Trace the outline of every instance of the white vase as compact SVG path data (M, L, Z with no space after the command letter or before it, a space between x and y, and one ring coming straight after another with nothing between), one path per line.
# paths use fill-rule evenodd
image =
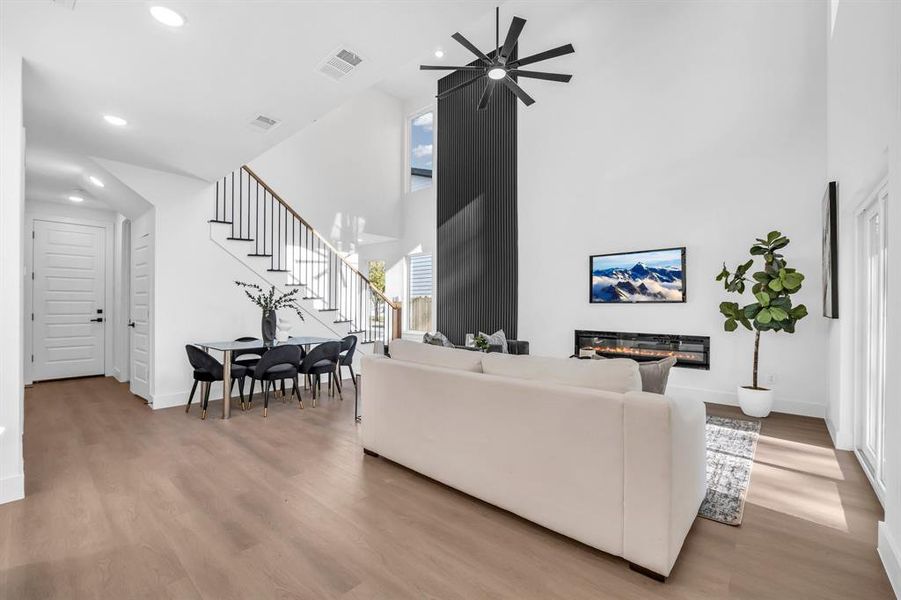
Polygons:
M290 337L290 332L292 328L291 322L287 319L279 317L277 323L276 340L282 342L287 341Z
M739 405L743 413L749 416L756 417L767 417L771 411L774 399L774 391L769 389L755 389L739 386L737 390Z

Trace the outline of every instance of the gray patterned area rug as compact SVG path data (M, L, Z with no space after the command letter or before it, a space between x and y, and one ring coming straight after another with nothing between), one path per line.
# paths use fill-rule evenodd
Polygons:
M707 416L706 423L707 466L707 491L706 496L699 510L699 516L715 521L734 526L741 524L746 495L749 484L760 428L760 422L712 416Z

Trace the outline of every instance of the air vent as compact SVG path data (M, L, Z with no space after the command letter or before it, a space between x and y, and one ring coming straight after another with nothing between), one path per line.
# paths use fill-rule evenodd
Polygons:
M257 115L250 123L250 125L263 131L267 131L277 126L280 122L279 120L263 115Z
M340 80L348 76L359 66L363 59L357 54L342 47L339 47L327 57L318 65L317 70L332 79L336 80Z

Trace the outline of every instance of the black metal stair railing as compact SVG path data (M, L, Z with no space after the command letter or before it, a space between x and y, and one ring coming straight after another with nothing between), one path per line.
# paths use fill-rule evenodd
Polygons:
M268 272L286 273L286 285L301 287L304 300L312 300L322 313L334 313L334 324L349 324L351 332L359 336L361 343L380 341L386 343L400 336L400 307L379 290L335 248L246 165L216 182L214 217L210 222L230 225L229 240L253 243L247 256L269 258Z

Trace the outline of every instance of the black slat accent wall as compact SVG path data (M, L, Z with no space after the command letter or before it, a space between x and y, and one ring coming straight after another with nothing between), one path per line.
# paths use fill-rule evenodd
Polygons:
M504 331L509 339L516 339L518 302L517 170L517 99L506 87L497 84L488 108L482 111L475 109L486 83L479 82L438 101L437 154L437 328L456 343L463 343L466 333ZM473 77L472 73L455 72L438 81L438 93Z

